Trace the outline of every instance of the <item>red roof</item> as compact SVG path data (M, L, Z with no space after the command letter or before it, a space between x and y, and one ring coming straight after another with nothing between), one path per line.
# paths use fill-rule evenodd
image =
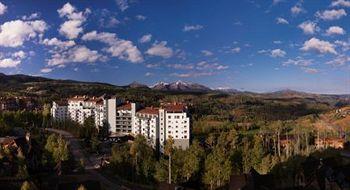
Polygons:
M118 106L117 105L117 110L131 110L131 103L127 102L129 103L124 103Z
M163 104L162 106L166 111L173 112L183 112L187 110L187 106L185 104L179 103L166 103L168 104Z
M69 103L65 100L61 100L59 101L55 101L56 104L60 106L67 106L68 104Z
M159 112L159 108L150 107L146 107L138 111L138 113L143 114L148 114L157 115Z
M68 101L84 101L88 99L86 96L75 96L73 97L68 99Z

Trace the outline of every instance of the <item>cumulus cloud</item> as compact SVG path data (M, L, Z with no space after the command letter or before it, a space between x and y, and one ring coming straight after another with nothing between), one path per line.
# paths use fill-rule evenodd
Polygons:
M215 72L191 72L189 73L171 73L170 76L173 76L181 78L189 78L198 77L207 76L211 76L215 74Z
M71 63L92 63L98 61L102 56L95 50L91 50L88 48L84 46L78 45L80 46L75 46L72 48L66 51L58 53L53 54L51 58L51 59L48 60L48 65L51 66L60 66L65 65Z
M275 50L271 50L271 52L270 56L275 58L278 57L284 57L286 54L286 52L280 49L273 49Z
M65 36L69 39L73 39L78 37L79 34L83 32L83 28L81 27L82 23L81 21L77 20L71 20L64 22L61 26L59 30L60 33Z
M322 54L329 53L333 54L337 54L334 44L331 43L327 41L320 40L314 37L310 39L309 40L304 42L303 47L300 49L303 51L315 51Z
M1 2L0 3L0 15L3 15L7 10L7 6L5 5Z
M116 0L116 2L118 6L121 11L124 11L129 8L129 4L128 0Z
M66 3L62 8L57 10L58 13L61 18L67 18L68 20L66 21L60 26L59 31L60 33L69 39L74 39L78 37L80 33L83 33L83 29L82 24L86 21L87 15L92 11L88 9L87 9L83 12L78 12L74 6L69 3Z
M303 29L304 34L313 34L320 30L316 23L311 21L306 21L302 23L298 26L302 31Z
M21 51L14 52L12 55L13 58L18 59L22 59L26 58L27 55L24 51L20 50Z
M311 59L303 59L302 57L298 57L295 59L288 59L287 61L283 62L283 66L293 65L296 66L301 66L305 67L313 64L313 60Z
M319 72L318 69L315 68L303 67L302 66L302 70L307 73L312 74L314 74Z
M139 40L140 43L146 43L151 41L152 37L152 35L150 34L145 34L147 35L143 35Z
M316 13L316 17L320 18L320 19L328 21L332 20L336 20L342 18L343 16L347 16L347 14L345 10L344 9L340 9L336 10L337 9L331 9L333 10L328 10L322 11L324 12L319 11Z
M281 17L277 17L279 18L276 18L276 23L279 24L289 24L289 22L285 19Z
M151 64L146 64L146 67L149 68L156 68L160 66L160 64L158 63L149 63Z
M166 41L162 41L158 43L157 42L153 44L151 48L149 48L146 52L146 54L153 56L159 56L165 58L171 58L169 57L173 56L173 52L172 48L166 46L167 44L167 42Z
M134 17L138 20L142 21L146 20L147 17L143 15L137 15Z
M234 47L236 48L232 48L231 51L233 53L238 53L242 50L241 49L240 47Z
M295 15L299 15L299 14L304 12L304 9L300 6L302 5L296 5L292 7L291 10L292 15L297 16Z
M341 47L342 51L346 51L350 50L350 43L345 41L337 40L333 43L336 43L334 44L340 47Z
M184 32L194 31L203 29L204 27L201 25L197 25L199 24L195 25L185 25L183 29Z
M218 63L210 63L206 61L202 61L198 63L197 63L195 68L198 70L225 70L229 68L229 66L220 64Z
M134 46L132 42L127 40L119 39L115 33L111 33L105 32L98 33L97 31L94 31L87 33L82 36L82 40L89 41L99 41L108 45L108 48L107 48L103 50L111 54L111 56L134 63L142 62L143 58L141 53L136 46Z
M22 20L31 20L38 19L40 17L39 13L32 13L31 15L27 16L26 15L22 16Z
M212 56L213 54L214 53L208 50L202 50L201 53L206 56Z
M149 77L154 75L154 74L150 72L148 72L144 74L146 75L144 76Z
M9 47L15 47L22 46L24 42L34 38L43 34L47 28L47 24L43 21L42 20L30 21L15 20L13 21L6 22L0 26L1 31L0 34L0 46Z
M176 69L186 70L190 70L195 68L194 67L193 65L185 64L168 64L168 67Z
M327 35L344 35L346 33L344 29L338 26L332 26L328 28L326 32Z
M61 50L66 49L72 47L76 45L74 41L73 40L63 41L60 40L56 38L52 38L50 39L44 39L41 43L47 46L53 46L58 48L59 49L63 49Z
M342 6L345 7L350 7L350 1L344 0L333 0L333 2L331 4L332 7Z
M12 68L16 67L21 64L21 60L18 60L10 58L3 58L5 59L0 59L0 68Z
M325 63L333 66L342 66L349 62L350 62L350 57L346 55L339 55L339 56L332 60Z

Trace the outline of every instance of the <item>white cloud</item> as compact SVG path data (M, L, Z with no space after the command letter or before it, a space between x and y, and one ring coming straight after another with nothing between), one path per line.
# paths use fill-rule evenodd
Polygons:
M212 56L213 54L214 53L208 50L202 50L201 53L206 56Z
M303 30L304 34L313 34L320 30L316 23L311 21L306 21L302 23L298 26L298 27Z
M145 34L147 35L143 35L139 40L140 43L146 43L151 41L152 37L152 35L150 34Z
M333 7L339 6L350 7L350 1L344 0L333 0L333 2L331 4L332 8Z
M279 40L277 40L272 42L275 44L282 44L283 42Z
M79 20L70 20L65 22L60 26L59 33L65 36L69 39L73 39L77 38L79 34L83 32L83 28L81 26L83 22Z
M345 10L344 9L340 9L336 10L337 9L334 9L330 10L326 10L322 12L318 11L316 14L316 17L320 18L320 19L328 21L332 20L336 20L339 19L344 16L347 16L347 14Z
M47 46L53 46L63 50L64 49L70 48L71 47L75 45L76 45L74 41L73 40L63 41L60 40L56 38L53 38L49 39L44 39L41 43Z
M12 68L16 67L21 64L21 60L17 60L10 58L4 58L6 59L1 59L0 62L0 68Z
M82 25L86 20L87 15L92 11L89 9L87 9L83 12L78 12L74 6L69 3L66 3L62 8L57 10L58 13L61 18L65 17L69 20L66 21L60 26L59 31L60 33L69 39L74 39L78 37L80 33L83 33L83 29Z
M311 59L304 59L300 57L295 58L297 59L288 59L287 61L283 62L283 66L293 65L297 66L301 66L305 67L313 64L313 60Z
M143 62L143 58L141 53L136 46L134 46L132 42L127 40L120 39L113 33L104 32L98 33L96 31L92 31L92 32L87 33L82 36L82 40L88 41L92 41L93 40L102 42L110 46L103 51L105 51L109 53L114 57L118 57L120 59L129 61L133 63Z
M302 66L302 70L307 73L312 74L314 74L319 72L318 69L315 68L303 67Z
M328 28L326 32L327 35L344 35L346 33L344 29L338 26L332 26Z
M289 24L289 22L285 19L281 17L277 17L279 18L276 18L276 23L279 24Z
M154 75L154 74L150 72L148 72L144 74L146 75L144 76L149 77Z
M160 66L160 64L158 63L149 63L151 64L147 64L146 67L149 68L156 68Z
M199 70L224 70L229 68L230 67L226 65L222 65L218 63L209 63L205 61L202 61L196 64L196 69Z
M169 58L173 55L173 51L170 47L166 47L167 43L166 41L162 41L158 43L157 42L153 44L151 48L149 48L146 52L146 54L154 56L159 56L165 58Z
M325 63L333 66L340 66L344 65L349 62L350 62L350 57L346 55L341 55L336 58L330 61L329 61Z
M40 13L32 13L31 15L27 16L26 15L22 16L22 20L29 20L38 19L40 17L39 14Z
M0 3L0 15L3 15L7 10L7 6L5 5L1 2Z
M337 54L337 53L333 44L327 41L320 40L314 37L309 40L304 42L303 46L301 49L301 50L306 51L315 51L319 53L325 54L326 53Z
M0 26L1 31L0 34L0 46L9 47L15 47L22 46L24 42L34 38L39 35L42 35L47 28L47 24L43 21L42 20L30 21L15 20L13 21L6 22Z
M52 72L53 69L51 68L44 68L39 71L42 73L48 73Z
M286 54L286 52L280 49L273 49L275 50L271 50L271 54L269 55L272 57L276 57L274 58L279 57L284 57Z
M338 46L342 48L342 51L348 51L350 48L350 43L345 41L336 40L334 43Z
M53 54L51 58L51 59L48 60L48 65L51 66L63 66L70 63L92 63L98 61L98 60L103 57L95 50L91 50L84 46L76 46L64 52L62 52Z
M204 27L201 25L185 25L183 29L184 32L194 31L203 29Z
M258 50L259 55L260 54L264 54L270 52L270 50L262 49L263 50Z
M143 15L137 15L134 17L138 20L143 21L147 19L147 17Z
M172 76L182 78L187 78L198 77L207 76L211 76L215 74L214 72L193 72L189 73L173 73L169 75Z
M304 10L300 5L296 5L292 7L291 10L292 15L296 16L297 15L305 11Z
M238 53L242 50L241 49L240 47L234 47L236 48L232 48L231 51L233 53Z
M124 11L129 8L129 5L128 0L116 0L116 2L118 6L121 11Z
M168 67L176 69L186 70L190 70L195 68L194 67L193 65L185 64L168 64Z
M27 55L26 54L24 51L20 50L21 51L14 52L12 55L12 57L18 59L22 59L26 58Z

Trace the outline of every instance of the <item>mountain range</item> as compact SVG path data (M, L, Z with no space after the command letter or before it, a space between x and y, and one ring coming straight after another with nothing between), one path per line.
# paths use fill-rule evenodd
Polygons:
M202 84L181 81L171 82L173 83L159 82L151 86L146 85L135 81L128 85L124 86L118 86L106 83L96 82L86 82L71 80L52 79L38 76L32 76L20 74L14 75L7 75L0 72L0 87L4 92L6 91L32 93L38 94L53 91L58 91L62 89L68 93L73 91L69 89L84 88L87 92L90 90L103 90L109 92L114 92L115 90L130 89L143 89L167 92L195 92L212 93L216 92L230 94L236 94L241 93L259 96L263 96L267 98L283 97L284 98L317 98L320 96L332 97L333 95L322 95L296 91L288 89L267 93L244 92L234 89L224 88L212 89ZM334 95L335 96L345 98L349 98L350 95Z

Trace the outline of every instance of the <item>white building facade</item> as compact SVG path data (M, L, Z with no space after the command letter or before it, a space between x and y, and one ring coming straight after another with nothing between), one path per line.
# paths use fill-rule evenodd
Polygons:
M134 122L134 126L132 130L132 134L136 134L134 135L140 134L144 136L152 147L156 149L159 148L159 108L147 107L137 111Z
M84 124L85 120L90 117L94 117L95 125L98 126L102 126L104 121L106 117L105 104L106 100L101 97L91 97L91 98L84 96L75 96L75 97L68 99L67 103L63 105L62 103L53 102L53 105L51 109L51 114L54 119L62 121L68 119L79 123L80 124Z
M68 109L67 102L61 101L57 101L55 102L54 100L53 105L51 109L51 114L52 118L53 118L58 121L63 121L67 119L68 119Z
M89 117L93 117L95 121L96 126L102 126L105 122L109 127L110 134L126 134L135 136L139 134L143 135L154 149L163 152L165 144L170 137L174 140L174 146L183 149L188 149L190 142L190 118L188 114L186 105L178 103L174 103L162 104L159 108L147 107L139 109L136 103L118 101L116 98L105 99L101 97L98 98L94 97L90 98L85 96L78 96L68 99L68 104L61 105L54 102L51 111L53 118L62 120L69 119L77 122L81 124Z
M159 136L160 143L160 151L163 152L166 141L171 137L174 141L174 146L181 149L188 149L190 142L190 118L187 111L187 107L185 105L176 103L162 105L162 109L160 109L160 138Z

